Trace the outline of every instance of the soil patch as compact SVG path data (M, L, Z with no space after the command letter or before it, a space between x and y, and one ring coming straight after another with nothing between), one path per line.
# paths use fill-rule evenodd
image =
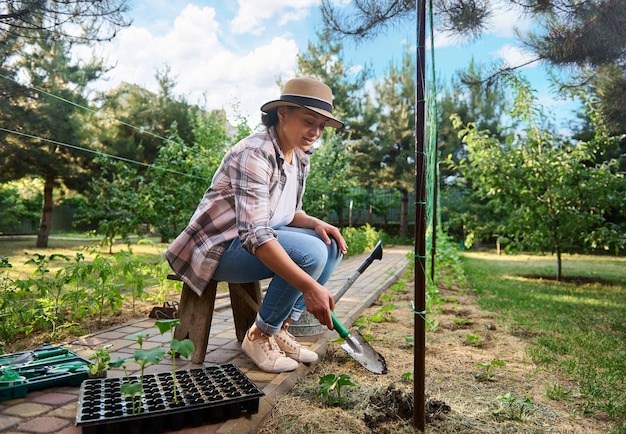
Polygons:
M442 288L441 295L445 301L428 319L437 326L426 334L426 355L425 401L426 433L603 433L610 427L600 414L593 418L583 416L584 405L575 381L538 368L525 352L526 344L522 337L512 335L494 314L479 309L471 292L455 288ZM363 318L375 318L391 304L395 307L382 315L387 319L378 323L370 321L362 324L361 334L371 337L371 345L386 358L388 375L371 374L350 358L338 343L331 343L324 358L317 364L313 372L299 382L290 393L278 401L259 433L414 433L413 418L414 315L411 303L414 297L412 276L406 276L403 293L389 288L375 304L363 312ZM333 405L317 394L320 390L319 378L328 374L348 374L355 385L341 388L342 403ZM545 392L554 386L569 392L563 399L550 400Z

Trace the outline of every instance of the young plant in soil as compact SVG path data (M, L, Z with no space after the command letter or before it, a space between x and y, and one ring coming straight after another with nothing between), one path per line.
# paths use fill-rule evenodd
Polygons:
M143 350L143 340L150 335L141 333L131 336L135 337L140 349L135 350L132 360L136 362L140 367L140 376L138 382L132 382L128 380L129 376L127 373L126 376L128 381L120 386L120 390L123 396L130 397L132 401L132 414L141 413L142 410L141 399L143 395L143 381L145 369L149 364L157 364L162 360L165 354L164 350L160 348L153 348L149 350ZM127 369L123 366L125 374Z
M93 354L88 359L94 362L88 367L89 375L94 378L102 378L106 376L106 372L110 365L111 361L111 357L108 350L114 346L110 344L95 350Z
M332 373L319 378L319 389L317 396L322 396L332 405L340 405L345 401L341 395L341 389L345 386L357 386L350 379L350 375L346 374L337 375Z
M484 370L475 374L476 379L480 381L494 381L494 376L492 371L495 366L504 366L505 362L502 360L494 359L487 363L478 363L475 365L484 368Z
M492 410L492 414L497 417L501 417L516 421L523 421L533 408L533 403L527 394L524 399L513 396L510 392L499 396L495 399L500 402L499 408L495 410Z
M168 352L172 358L173 395L174 402L178 404L177 389L176 366L176 359L178 355L188 358L192 355L195 349L193 342L189 339L185 339L181 341L173 338L173 331L176 325L180 324L180 319L166 319L164 320L158 320L155 322L157 327L162 335L170 330L171 338L170 350Z

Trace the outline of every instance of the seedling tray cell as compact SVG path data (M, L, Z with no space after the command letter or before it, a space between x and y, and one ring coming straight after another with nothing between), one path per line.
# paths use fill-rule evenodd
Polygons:
M84 379L88 378L88 366L92 363L87 359L83 358L60 346L53 346L46 344L30 351L0 355L0 375L12 371L19 375L20 379L12 382L0 382L0 401L23 397L31 391L58 386L79 386Z
M164 428L179 429L188 424L196 426L258 413L260 397L264 395L233 363L176 372L177 396L178 402L174 401L173 395L174 387L172 373L145 374L143 378L143 395L136 398L134 413L132 398L122 395L121 390L122 385L128 382L140 382L140 376L113 378L91 379L84 381L81 386L77 412L76 425L82 427L84 433L90 434L127 431L153 433L161 432ZM140 411L137 411L137 402L141 400Z

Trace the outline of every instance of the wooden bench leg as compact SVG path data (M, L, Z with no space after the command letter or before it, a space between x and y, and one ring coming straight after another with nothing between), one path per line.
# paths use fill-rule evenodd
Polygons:
M259 282L250 282L241 284L233 283L229 283L229 289L234 322L237 338L239 342L243 341L246 332L254 322L262 300L261 290Z
M216 295L217 281L211 280L204 291L202 296L200 297L190 288L184 283L179 305L178 316L180 323L175 329L174 338L180 340L189 339L194 343L195 349L191 359L192 363L199 364L203 363L206 355Z

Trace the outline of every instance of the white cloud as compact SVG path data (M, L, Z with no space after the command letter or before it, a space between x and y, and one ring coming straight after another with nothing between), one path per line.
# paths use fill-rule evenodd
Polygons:
M318 4L320 0L238 0L239 9L237 15L231 22L231 30L233 34L237 34L250 33L256 35L262 34L266 29L266 25L277 26L283 26L292 21L298 21L305 18L309 13L310 8Z
M486 37L493 36L499 38L517 38L515 31L517 30L523 33L530 29L533 23L529 17L524 15L522 9L508 2L497 1L492 4L492 15L486 22L486 26L480 37ZM452 32L435 31L435 48L442 48L452 46L466 45L468 41L457 36ZM427 46L431 46L429 40Z
M516 67L520 65L524 65L532 60L536 59L536 55L531 52L520 47L516 47L508 44L506 44L493 53L496 56L501 58L505 64L509 67ZM539 62L533 62L524 67L535 67L539 65Z
M295 40L287 36L277 36L263 45L250 46L248 51L234 52L221 42L222 29L216 19L216 11L212 8L187 5L173 21L173 25L161 36L141 27L132 26L119 32L118 37L104 49L103 55L110 65L117 65L107 75L108 80L96 88L102 90L117 86L123 81L136 84L154 92L159 91L155 76L156 70L163 71L166 64L170 69L170 76L178 83L173 93L184 96L191 104L204 104L207 109L225 109L229 115L233 116L233 105L237 102L239 112L248 118L253 126L260 118L259 108L265 101L279 97L279 90L275 80L279 78L289 78L295 69L299 50Z
M515 30L524 31L528 30L533 24L529 16L525 16L521 7L517 7L511 2L496 1L493 5L493 15L489 21L488 29L486 33L497 37L508 38L512 38L516 37Z

